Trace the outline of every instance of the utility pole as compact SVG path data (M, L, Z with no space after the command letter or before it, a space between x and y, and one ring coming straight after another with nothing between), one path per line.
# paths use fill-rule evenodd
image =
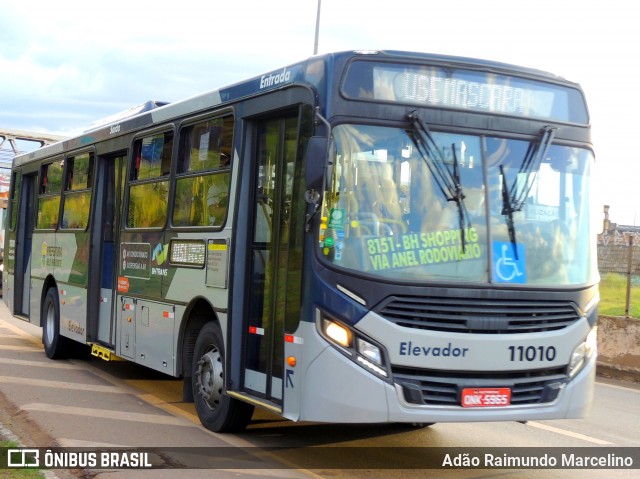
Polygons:
M314 55L318 54L319 32L320 22L321 4L321 0L318 0L317 5L317 10L316 23L315 34L314 51Z
M628 265L627 266L627 287L626 294L625 313L625 317L629 318L630 316L631 289L633 266L632 267L633 260L633 249L634 247L633 234L631 231L629 234Z

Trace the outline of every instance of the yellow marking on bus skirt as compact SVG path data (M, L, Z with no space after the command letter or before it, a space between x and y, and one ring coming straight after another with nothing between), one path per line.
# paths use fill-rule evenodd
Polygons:
M528 421L526 424L533 427L555 433L578 439L595 444L604 446L609 445L613 445L613 443L595 438L585 435L562 429L552 426L533 421Z
M139 413L91 408L56 405L57 404L34 403L21 406L21 410L60 414L64 414L104 419L128 421L129 422L138 422L162 425L194 427L194 425L178 417L153 414Z
M100 385L95 385L57 381L7 376L0 376L0 383L5 383L23 385L38 387L42 387L62 389L67 389L77 391L85 391L101 393L127 394L128 392L120 388L114 386Z

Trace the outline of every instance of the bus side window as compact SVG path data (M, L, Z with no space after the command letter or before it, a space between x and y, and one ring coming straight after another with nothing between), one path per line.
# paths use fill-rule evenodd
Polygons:
M9 226L12 232L14 231L17 224L18 209L19 203L21 185L22 179L22 175L17 171L13 173L11 193L10 200L10 219Z
M127 218L127 228L160 228L164 226L166 221L169 185L168 177L170 168L173 137L173 132L164 132L135 140L133 151L134 155L129 176L129 202Z
M85 153L76 156L67 158L65 186L63 194L64 198L62 221L62 228L67 229L86 229L88 222L91 197L93 159L93 153Z
M64 160L56 160L41 167L41 178L39 188L36 227L38 229L55 229L58 224L58 220L60 201L60 197L62 182L62 172Z
M174 226L192 226L196 227L212 226L219 227L223 225L227 215L230 180L230 164L233 129L233 117L228 116L208 119L186 127L181 130L174 207L172 222Z

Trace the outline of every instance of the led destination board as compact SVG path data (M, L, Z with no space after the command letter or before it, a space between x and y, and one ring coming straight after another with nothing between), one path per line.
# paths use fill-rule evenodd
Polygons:
M353 63L349 69L344 85L344 92L350 97L357 99L364 99L451 109L456 109L531 118L547 119L564 122L588 124L588 115L585 102L580 90L561 85L506 75L453 68L444 68L432 66L408 65L360 61Z

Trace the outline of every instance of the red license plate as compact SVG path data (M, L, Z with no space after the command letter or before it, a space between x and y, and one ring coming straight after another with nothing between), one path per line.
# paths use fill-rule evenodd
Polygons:
M511 396L511 392L510 388L466 388L462 389L461 404L464 407L502 407L510 405Z

